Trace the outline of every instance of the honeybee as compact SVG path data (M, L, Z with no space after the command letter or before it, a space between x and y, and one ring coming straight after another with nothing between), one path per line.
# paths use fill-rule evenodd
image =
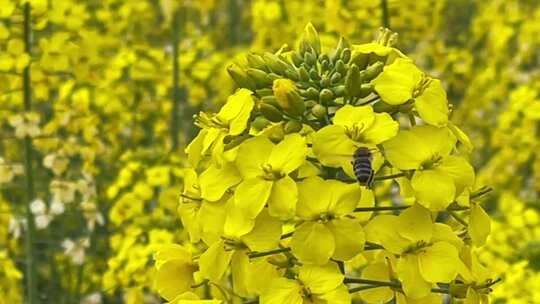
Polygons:
M374 178L375 172L372 167L373 155L370 149L366 147L359 147L355 152L353 156L353 161L351 161L353 168L355 177L360 184L367 187L367 188L371 188Z

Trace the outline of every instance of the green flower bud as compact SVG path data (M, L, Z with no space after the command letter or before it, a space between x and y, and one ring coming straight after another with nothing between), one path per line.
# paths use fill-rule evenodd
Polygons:
M227 68L228 73L235 82L240 88L246 88L252 91L256 89L256 85L254 81L249 77L248 76L245 71L238 66L234 64L230 64Z
M328 55L323 53L324 54L320 54L318 57L318 61L322 63L323 61L327 61L329 62L331 61Z
M339 59L341 56L342 51L347 48L350 48L350 44L344 37L340 37L340 38L337 45L333 55L334 60L335 59Z
M335 67L336 65L336 71L343 75L345 75L347 70L347 68L344 62L341 59L337 61Z
M268 75L272 80L272 82L278 79L283 78L279 75L274 73L269 73Z
M335 73L334 73L330 79L330 81L332 84L336 84L342 79L342 75L338 72L337 72Z
M359 91L358 97L363 98L367 96L373 92L374 91L374 87L372 84L366 83L365 84L361 84Z
M329 61L325 59L325 61L324 59L321 63L322 70L325 71L329 70L330 66L330 62Z
M314 66L316 63L316 57L310 52L306 52L304 55L304 59L305 63L309 65L310 66Z
M276 97L277 101L281 107L286 113L294 116L298 116L302 115L305 110L305 106L304 102L302 98L299 94L297 90L294 82L288 79L278 79L273 82L273 86L274 96Z
M282 114L281 113L277 108L272 105L263 102L259 104L259 110L263 116L267 119L272 122L280 122L283 118Z
M389 113L394 112L394 111L396 108L396 106L390 105L386 103L385 103L381 100L372 105L373 106L374 112L381 113L385 112Z
M331 90L327 89L322 89L319 96L319 100L324 104L332 100L334 96L333 92Z
M288 69L285 72L285 76L286 76L290 79L294 81L296 81L300 80L300 76L296 70Z
M382 71L384 66L384 63L380 61L378 61L368 66L365 70L366 76L366 80L368 81L373 79L379 75Z
M308 23L305 28L304 31L302 39L303 43L304 42L313 48L317 54L321 52L321 45L319 36L316 30L312 24Z
M307 108L311 108L318 104L316 101L312 100L307 100L306 99L305 104Z
M359 67L354 64L349 68L345 80L345 87L347 96L351 97L355 97L359 96L361 84L363 80L362 76L359 70Z
M307 89L306 93L306 97L310 99L318 99L319 95L319 91L313 87L311 87Z
M259 69L252 68L248 68L246 71L247 75L254 80L258 88L259 87L264 87L268 86L272 84L272 80L268 75L267 73Z
M284 129L284 133L287 134L294 133L298 132L302 130L302 125L300 122L296 121L289 121L285 124Z
M263 88L265 89L260 89L256 90L256 94L260 97L271 96L273 96L273 90L268 88Z
M248 55L246 56L249 66L254 68L264 70L266 66L265 62L261 56L257 54L252 53L248 53Z
M343 50L341 54L341 59L344 63L348 63L351 58L351 50L348 48L347 48Z
M282 125L278 125L280 126L275 128L270 128L270 132L268 133L268 137L272 142L276 143L282 141L285 136L285 134Z
M280 107L280 106L277 100L273 94L273 90L272 92L272 95L268 96L265 96L261 98L261 101L267 104L269 104L279 109Z
M309 75L311 79L317 81L321 79L318 72L315 68L313 68L309 71Z
M341 97L345 96L346 92L346 88L345 85L340 85L331 89L333 93L336 97Z
M331 81L328 75L324 74L326 75L323 75L321 80L320 83L321 87L326 87L330 86Z
M317 118L321 119L325 117L327 115L327 111L325 107L319 104L316 104L311 110L312 114Z
M296 67L300 67L304 61L303 57L297 52L292 52L291 57L293 63Z
M361 70L365 69L368 64L369 60L369 54L359 53L354 53L352 56L350 63L350 64L354 64L357 65L360 70Z
M300 80L305 81L309 81L310 77L309 74L306 69L305 70L304 66L303 66L298 69L298 71Z
M251 124L252 127L256 130L262 130L270 124L270 121L266 118L262 116L259 116L255 118Z
M276 55L268 52L263 55L263 58L265 62L270 68L274 73L282 75L284 74L285 70L292 68L291 66Z

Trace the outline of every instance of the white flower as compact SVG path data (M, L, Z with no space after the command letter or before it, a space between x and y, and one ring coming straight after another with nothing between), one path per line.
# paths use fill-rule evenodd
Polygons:
M65 210L65 206L61 201L54 199L53 199L50 206L50 213L54 215L58 215L63 214Z
M47 228L50 223L52 219L52 218L50 215L46 214L40 214L35 217L35 222L36 228L40 230L43 229Z
M95 292L85 296L82 300L81 304L101 304L102 302L102 296L99 292Z
M39 199L34 199L31 203L30 205L30 209L33 214L36 215L41 215L45 214L47 207L43 200Z
M62 246L64 249L64 254L70 257L72 262L77 265L83 265L85 258L85 249L89 247L89 238L82 238L75 242L68 238L62 242Z

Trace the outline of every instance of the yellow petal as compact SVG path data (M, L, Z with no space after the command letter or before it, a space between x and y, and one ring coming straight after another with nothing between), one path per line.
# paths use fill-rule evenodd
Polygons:
M249 291L256 294L262 294L266 292L269 288L268 282L281 276L275 266L271 264L265 259L256 259L251 261L249 267L246 279L246 283ZM261 278L266 278L262 281Z
M234 163L223 163L221 167L217 167L216 165L212 165L200 175L199 179L201 191L201 197L209 201L218 201L228 189L241 181L241 178L236 169Z
M398 216L399 221L399 225L398 232L401 236L413 242L423 241L427 243L431 240L433 232L433 223L430 211L418 204L414 204L414 205L408 208L404 211Z
M334 238L331 232L327 229L325 225L317 222L305 222L297 227L292 237L290 244L293 253L302 263L309 264L323 265L326 264L334 252L335 247Z
M387 113L375 113L375 120L371 126L366 129L361 135L362 139L362 143L372 144L376 145L386 141L390 139L395 136L398 132L399 128L399 123L393 120L391 116Z
M479 246L484 245L489 234L490 234L491 226L489 215L485 212L481 206L473 203L470 208L469 229L469 234L474 245Z
M429 170L424 171L416 171L412 179L411 185L415 191L415 195L418 203L427 208L433 211L438 211L446 209L450 203L454 201L456 191L454 183L451 177L439 171Z
M346 285L342 284L336 288L323 294L318 294L314 296L314 303L322 303L343 304L351 304L351 296Z
M303 299L301 293L301 286L295 280L291 280L284 278L279 278L272 281L267 291L260 295L260 304L303 304Z
M459 261L458 250L452 245L445 242L437 242L432 245L422 250L418 255L419 266L421 275L426 281L434 283L437 282L448 283L457 277L457 266Z
M163 263L169 260L178 260L181 262L186 263L191 262L191 253L187 249L180 245L176 244L167 244L160 247L158 251L155 253L154 257L157 268L160 268Z
M324 165L332 167L342 167L349 166L353 158L353 155L357 148L357 144L346 135L344 127L336 125L329 125L316 132L313 137L313 151L317 159Z
M258 214L259 214L266 204L271 193L273 182L259 178L251 178L241 182L236 189L234 198L236 207L239 208L248 219L255 219Z
M338 287L343 282L344 276L340 271L336 263L331 262L324 265L319 266L313 265L304 265L300 267L299 274L299 280L313 293L320 294L328 292Z
M356 107L349 105L345 105L336 111L333 120L333 124L346 127L352 127L356 125L361 125L364 127L368 127L372 125L375 120L375 116L372 106L364 106Z
M213 244L203 253L201 255L199 259L199 265L200 273L201 277L209 280L215 283L219 283L222 277L226 271L230 263L234 251L231 250L227 251L225 250L223 242L220 241ZM173 282L177 282L174 279Z
M471 153L474 148L474 147L468 135L457 126L451 122L449 122L447 126L462 145L464 146L467 153Z
M399 228L399 220L397 216L389 215L379 215L374 218L365 226L366 240L375 243L382 245L387 250L395 254L401 254L412 245L412 242L400 236L398 232Z
M272 188L271 193L268 199L268 204L269 214L275 217L279 218L283 220L289 219L293 217L295 213L298 197L298 193L297 186L294 180L290 176L286 176L274 182Z
M325 181L321 178L317 176L313 177L310 177L298 183L298 202L296 211L298 216L308 220L318 218L320 214L324 213L329 211L331 202L331 191L320 191L320 189L324 189L325 185Z
M456 137L446 128L438 128L426 125L412 127L409 131L400 131L397 136L389 140L383 144L385 156L392 166L401 170L410 170L417 169L421 166L423 162L430 160L435 156L444 156L449 155L456 143Z
M473 186L475 178L474 169L465 158L458 156L450 155L442 159L440 164L434 170L443 172L450 176L454 181L456 188L456 195L461 194L465 189Z
M247 279L249 270L249 258L245 252L246 251L235 251L231 259L231 267L232 283L235 293L241 296L245 297L249 296L248 288L247 283Z
M361 253L364 247L365 237L362 227L357 220L346 218L340 218L342 219L333 220L328 223L327 228L333 233L335 244L335 249L332 257L337 260L344 261L348 261L360 253Z
M267 163L271 165L273 170L278 170L284 174L287 174L295 170L304 163L308 150L304 138L295 132L294 134L286 135L284 140L282 141L273 148Z
M223 106L217 116L221 121L228 122L229 130L229 135L238 135L244 131L247 125L247 122L250 116L252 110L254 106L254 100L252 94L253 93L245 88L240 89L232 95L228 97L227 103Z
M200 240L201 234L198 218L199 203L180 203L177 210L181 220L183 226L187 231L190 237L190 242L197 242Z
M381 288L376 288L364 290L359 292L359 295L362 300L370 304L373 303L386 303L390 301L394 296L394 292L388 287L379 287ZM390 280L388 266L384 263L378 262L368 265L362 270L361 279L389 282Z
M431 239L432 242L436 242L443 241L451 244L458 249L458 252L462 248L464 244L462 239L458 237L456 233L452 229L451 227L445 224L439 223L435 223L433 227L433 236Z
M194 283L193 272L195 271L195 267L185 263L179 262L179 260L169 260L161 265L156 271L154 279L154 285L159 294L164 298L169 301L173 300L179 295L189 290Z
M266 136L258 136L247 140L242 143L239 148L236 160L236 166L244 179L258 177L264 173L262 166L266 163L274 145Z
M446 93L438 79L433 79L428 86L422 93L421 95L415 98L415 107L422 120L428 124L440 127L446 126L449 114L448 103Z
M282 230L281 225L281 221L269 215L267 211L263 210L257 217L255 220L255 225L252 231L245 235L241 237L241 240L248 246L250 250L255 251L265 251L274 249L278 248Z
M223 228L224 222L226 218L226 205L222 202L205 202L201 204L200 209L198 213L197 221L200 228L201 234L203 241L207 244L212 244L217 241L218 241L223 232Z
M399 278L402 284L404 292L407 296L413 299L419 299L429 295L431 288L432 284L424 280L420 273L419 268L419 264L417 256L409 254L400 258L398 261L396 270Z
M423 73L413 64L411 60L398 58L392 64L385 66L382 73L371 82L374 84L375 90L385 103L396 105L403 104L412 98L414 90L421 80Z

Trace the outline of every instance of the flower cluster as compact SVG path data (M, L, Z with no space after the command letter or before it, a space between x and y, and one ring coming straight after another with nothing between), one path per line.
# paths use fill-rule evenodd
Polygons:
M410 58L394 47L397 35L382 29L375 42L355 45L342 38L334 49L325 50L314 27L308 24L296 50L284 46L277 53L247 54L245 62L230 66L228 71L239 87L218 113L200 113L195 120L201 131L186 149L191 167L185 171L184 188L178 212L192 243L164 245L156 254L156 286L161 295L171 303L181 303L201 297L224 301L258 301L262 303L302 303L306 302L347 303L357 297L368 303L386 302L394 298L403 303L436 303L444 293L471 303L484 303L495 281L478 261L475 248L484 245L490 230L490 219L478 201L491 189L475 185L475 174L466 154L473 148L466 134L450 121L447 97L440 81L421 71ZM365 182L359 176L368 172L373 182ZM379 205L385 196L390 198L391 206ZM360 148L368 149L369 154L354 156ZM355 169L357 161L365 163L363 171ZM380 190L390 181L393 191Z

